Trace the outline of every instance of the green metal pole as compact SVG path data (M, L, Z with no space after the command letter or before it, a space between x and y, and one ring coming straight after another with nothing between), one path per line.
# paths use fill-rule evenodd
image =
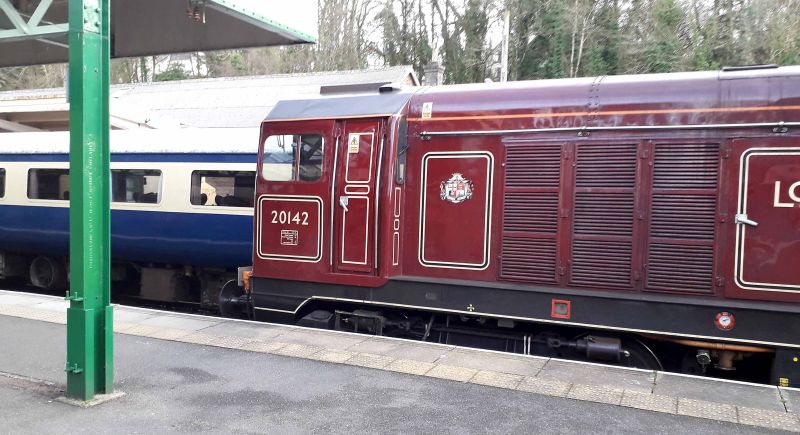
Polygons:
M109 139L110 15L109 0L69 0L69 81L71 142L70 151L70 288L66 298L71 301L67 316L67 397L89 401L96 393L113 393L113 313L110 304L110 203Z

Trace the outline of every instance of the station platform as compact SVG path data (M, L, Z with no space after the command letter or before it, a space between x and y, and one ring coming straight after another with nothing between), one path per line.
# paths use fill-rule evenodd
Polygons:
M295 432L522 432L695 433L759 433L800 432L800 390L512 354L389 338L115 306L115 333L116 388L126 395L93 408L81 409L54 400L63 395L67 301L55 297L0 290L0 425L6 433L77 433L107 430L141 433L173 431L250 432L282 431Z

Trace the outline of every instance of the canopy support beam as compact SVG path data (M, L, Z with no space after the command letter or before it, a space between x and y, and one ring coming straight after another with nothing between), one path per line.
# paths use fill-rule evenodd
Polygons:
M39 4L34 12L26 21L22 14L12 5L10 0L0 0L0 9L7 17L14 27L13 29L6 29L0 30L0 40L7 41L33 39L41 39L49 37L65 35L69 31L69 27L68 23L49 23L41 24L44 16L52 4L52 0L42 0Z

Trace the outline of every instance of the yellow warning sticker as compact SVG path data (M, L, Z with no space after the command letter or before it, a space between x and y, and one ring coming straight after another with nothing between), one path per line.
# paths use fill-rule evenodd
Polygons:
M348 153L358 153L360 148L360 135L357 133L352 133L349 135L348 146Z
M431 119L432 117L433 103L431 102L426 102L422 104L421 118L424 119Z
M789 387L789 379L787 378L779 378L779 385L782 387Z

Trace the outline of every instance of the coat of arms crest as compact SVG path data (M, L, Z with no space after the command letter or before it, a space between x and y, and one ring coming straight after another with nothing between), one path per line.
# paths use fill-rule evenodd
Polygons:
M465 178L459 173L453 173L451 178L446 181L441 182L440 187L440 195L441 199L457 204L466 201L472 197L473 189L473 183Z

